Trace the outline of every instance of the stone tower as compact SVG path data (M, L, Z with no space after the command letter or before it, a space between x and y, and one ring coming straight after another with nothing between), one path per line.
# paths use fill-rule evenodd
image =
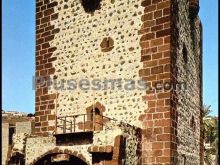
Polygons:
M45 161L51 163L63 161L81 164L130 165L147 164L194 165L203 164L203 152L202 113L201 109L202 103L202 26L198 16L199 6L199 0L54 0L36 0L36 75L48 83L38 83L36 90L35 136L26 139L26 164L40 164ZM185 88L177 89L176 85L185 84ZM142 88L144 81L149 89Z

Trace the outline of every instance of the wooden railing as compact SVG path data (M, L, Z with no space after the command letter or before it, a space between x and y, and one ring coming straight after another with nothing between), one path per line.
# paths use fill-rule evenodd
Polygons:
M56 117L56 130L55 134L59 134L74 133L97 131L103 130L106 123L111 121L115 121L117 120L101 115L96 115L91 113L89 114L83 114L68 116L62 116Z

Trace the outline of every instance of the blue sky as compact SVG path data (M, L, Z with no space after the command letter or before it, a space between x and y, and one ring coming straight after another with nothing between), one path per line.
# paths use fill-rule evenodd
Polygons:
M4 110L15 110L30 113L34 113L34 91L32 88L32 80L35 70L35 0L2 0L2 23L3 45L2 67L3 71L2 80L3 78L2 87L2 105ZM213 111L212 114L217 116L218 112L218 41L218 0L200 0L200 10L199 14L203 25L203 68L204 72L203 77L203 82L204 104L211 105Z

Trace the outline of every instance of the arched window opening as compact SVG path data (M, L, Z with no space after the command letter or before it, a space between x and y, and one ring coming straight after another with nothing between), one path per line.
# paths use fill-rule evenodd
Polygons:
M101 113L99 109L97 108L95 108L91 110L91 117L90 118L92 122L94 119L94 114L95 116L95 117L99 115L101 115Z
M104 110L105 112L105 108L101 103L97 102L96 103L92 105L87 108L86 107L87 118L86 125L86 129L92 131L99 131L103 130L104 126L104 124L107 120L103 115Z
M99 109L97 108L95 108L95 115L101 115L101 113Z

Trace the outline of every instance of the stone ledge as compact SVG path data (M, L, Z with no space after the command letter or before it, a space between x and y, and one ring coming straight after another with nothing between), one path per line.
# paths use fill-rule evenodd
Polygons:
M113 151L113 146L91 146L88 148L88 152L93 153L112 153Z

